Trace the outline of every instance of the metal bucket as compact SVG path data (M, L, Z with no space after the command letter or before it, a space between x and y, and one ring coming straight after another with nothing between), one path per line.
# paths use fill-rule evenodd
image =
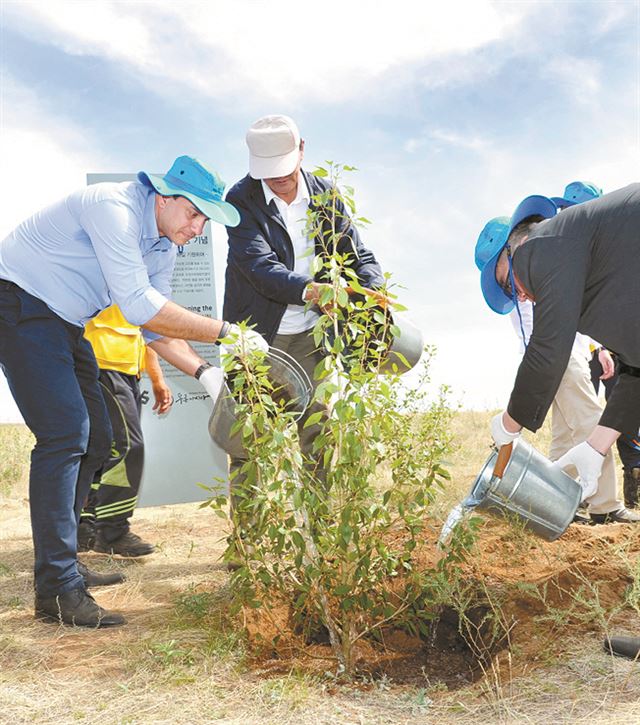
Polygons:
M424 348L424 341L422 333L407 317L397 312L392 312L391 317L392 323L398 328L399 334L393 336L389 349L380 368L382 372L395 372L404 373L412 369L419 361Z
M499 454L495 450L489 457L473 485L469 495L462 505L466 508L476 508L504 518L516 517L533 533L548 541L554 541L562 535L572 521L582 497L582 487L573 479L524 440L520 438L515 443L510 457L501 477L493 474Z
M308 375L296 360L286 353L276 348L270 347L264 361L269 367L268 376L276 389L276 393L285 403L287 411L293 412L296 418L300 418L309 405L312 395L312 387ZM242 432L238 431L232 434L231 430L237 421L237 406L226 381L220 391L209 419L208 427L211 438L232 458L247 459L247 453L243 443Z
M374 338L382 339L387 347L384 356L381 360L376 354L372 353L365 360L365 364L379 366L380 371L386 373L398 373L402 374L409 371L417 364L421 357L424 349L424 340L421 330L417 327L403 314L380 306L369 308L369 312L376 311L385 316L385 323L378 323L373 317L370 321L373 326L369 333ZM392 334L390 327L393 324L398 330L397 334ZM330 341L333 342L333 334L329 332ZM345 323L339 323L340 331Z

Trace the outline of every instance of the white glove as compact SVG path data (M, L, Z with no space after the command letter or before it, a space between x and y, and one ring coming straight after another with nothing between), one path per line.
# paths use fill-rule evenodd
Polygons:
M501 412L492 418L490 427L493 439L498 448L514 441L520 436L520 431L514 433L508 432L504 426L503 419L504 412Z
M230 324L225 339L231 339L230 343L225 345L225 349L227 353L238 356L243 356L249 353L257 350L265 353L268 352L269 346L267 342L257 331L250 329L243 329L235 324Z
M206 369L200 376L199 381L214 402L214 404L218 397L225 380L223 371L217 367L213 366Z
M572 465L577 469L578 475L577 481L583 489L583 493L582 500L588 499L595 494L605 457L585 441L572 448L555 462L562 469Z

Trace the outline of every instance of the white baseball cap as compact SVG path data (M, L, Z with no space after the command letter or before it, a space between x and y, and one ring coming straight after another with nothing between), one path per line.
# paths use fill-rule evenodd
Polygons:
M257 179L273 178L286 176L294 171L299 160L300 134L297 125L290 117L283 115L269 115L260 118L252 124L246 135L246 141L250 151L249 164L249 172L252 178Z

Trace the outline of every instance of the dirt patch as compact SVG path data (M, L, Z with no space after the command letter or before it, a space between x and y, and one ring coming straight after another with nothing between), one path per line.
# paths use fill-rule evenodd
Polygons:
M376 641L362 639L356 646L357 671L365 678L386 676L397 683L414 685L443 684L450 690L471 683L494 667L518 676L564 654L574 637L589 631L599 632L623 607L625 593L632 580L632 565L640 550L640 530L615 524L595 527L573 525L557 542L546 542L498 520L487 518L481 525L477 545L460 566L458 589L453 591L451 603L442 607L427 636L413 636L403 631L386 629ZM334 664L327 638L315 633L294 634L287 606L274 606L267 615L264 610L249 610L245 613L248 636L256 653L251 665L266 674L289 671L292 666L308 670L331 670ZM439 556L436 544L440 522L432 522L415 551L416 568L434 567Z

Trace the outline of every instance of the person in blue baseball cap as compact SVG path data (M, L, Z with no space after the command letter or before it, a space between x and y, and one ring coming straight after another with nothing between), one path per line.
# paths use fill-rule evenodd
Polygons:
M119 575L98 575L77 563L77 525L94 475L110 454L112 431L99 383L95 354L83 335L85 323L110 305L117 304L128 322L141 327L151 348L182 371L199 379L207 391L217 397L221 384L215 368L197 354L186 340L214 343L228 336L237 341L230 351L267 350L267 343L258 333L190 312L171 301L171 281L177 249L199 234L208 219L232 227L241 221L237 209L223 199L224 184L216 172L191 156L179 156L164 177L141 171L136 182L100 183L80 189L22 222L0 244L0 363L21 414L36 439L30 470L30 506L34 547L35 611L37 619L94 628L124 624L122 615L101 609L86 588L123 580Z

